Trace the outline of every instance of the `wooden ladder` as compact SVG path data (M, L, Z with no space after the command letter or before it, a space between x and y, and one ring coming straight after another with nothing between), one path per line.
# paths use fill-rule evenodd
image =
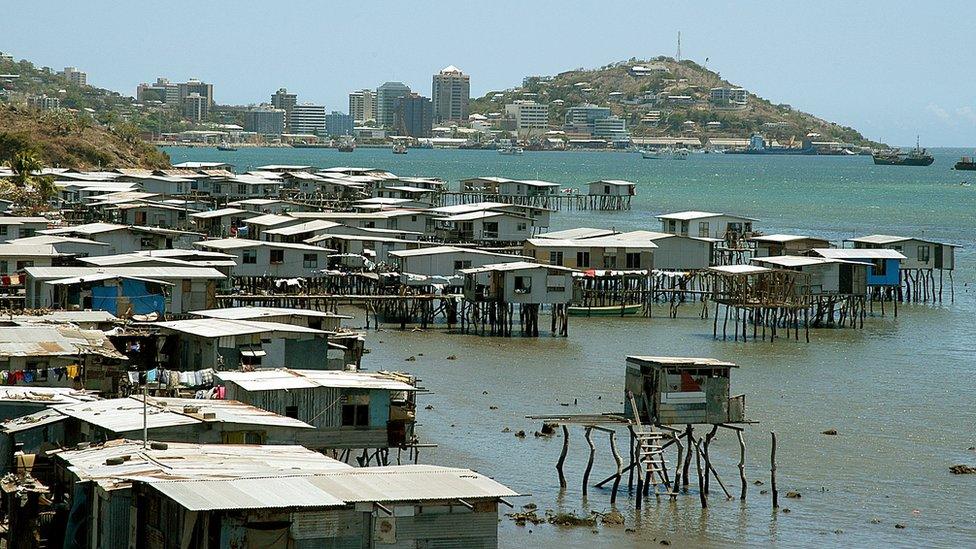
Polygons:
M637 459L641 468L653 486L656 494L659 483L664 486L666 491L670 493L670 483L665 475L666 465L662 443L665 434L655 429L653 425L642 425L640 418L640 413L634 396L632 392L628 394L634 415L633 424L633 430L637 443Z

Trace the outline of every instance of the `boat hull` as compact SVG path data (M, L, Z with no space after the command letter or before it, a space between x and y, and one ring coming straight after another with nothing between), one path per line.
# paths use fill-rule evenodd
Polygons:
M578 306L572 306L568 307L568 314L571 316L630 316L638 314L641 308L641 304L627 304L624 305L592 307Z
M873 156L874 164L879 165L915 166L928 166L934 162L934 157L913 158L883 157Z
M955 170L968 171L976 171L976 162L964 162L960 161L955 164L954 167Z

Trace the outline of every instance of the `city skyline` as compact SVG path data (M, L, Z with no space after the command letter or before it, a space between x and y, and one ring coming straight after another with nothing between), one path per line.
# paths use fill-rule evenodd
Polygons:
M976 145L976 76L963 69L976 41L965 25L976 12L973 5L959 2L909 18L892 15L916 10L907 2L886 3L884 8L835 2L787 5L771 10L758 5L744 7L710 3L690 14L685 5L663 4L652 7L624 2L559 10L547 2L527 6L503 3L490 12L466 5L443 4L444 10L430 9L421 17L406 6L384 4L308 6L298 10L276 12L272 19L260 8L217 1L198 7L197 17L177 23L180 10L162 11L132 7L157 22L152 28L131 24L132 10L118 10L103 1L84 4L13 2L18 21L43 22L44 32L34 32L31 26L0 22L4 51L52 67L75 66L89 74L89 83L133 96L137 85L162 76L178 81L196 78L215 84L215 100L222 104L260 104L281 86L299 95L299 100L346 112L349 92L398 80L425 96L431 96L431 75L452 64L471 76L471 97L519 85L523 76L555 73L580 67L594 68L633 57L675 56L677 31L682 33L682 56L717 70L727 79L773 101L858 129L869 138L907 146L920 134L924 146ZM261 20L265 33L288 35L291 27L319 19L345 23L330 25L330 39L321 45L301 40L263 41L240 56L249 22ZM556 32L582 20L604 22L605 30L593 32L593 40L578 40L574 32ZM441 31L450 20L470 22L476 39L462 40ZM147 40L146 32L166 32L165 40ZM365 28L378 39L357 37L357 29ZM606 15L615 11L632 15L623 21ZM653 18L654 30L649 32L646 24ZM609 33L614 40L595 40ZM124 44L145 43L137 49Z

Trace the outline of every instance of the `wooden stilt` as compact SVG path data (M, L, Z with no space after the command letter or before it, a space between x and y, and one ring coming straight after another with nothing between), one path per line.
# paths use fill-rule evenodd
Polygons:
M565 489L567 485L563 470L563 466L568 453L569 441L569 431L565 424L561 425L563 434L563 444L562 451L556 466L559 478L561 489Z
M582 486L582 493L585 497L587 493L587 487L590 474L593 466L595 454L595 446L592 440L592 427L587 426L584 431L584 437L590 449L587 465L583 475Z
M613 486L612 488L610 501L611 505L615 503L620 482L621 482L623 461L617 450L615 442L615 432L611 431L609 434L611 452L614 458L616 465L616 473Z
M699 493L701 505L703 509L707 508L707 501L706 492L704 488L704 484L703 473L701 463L701 449L697 441L692 441L695 451L695 458L699 487Z
M770 468L772 502L773 510L778 509L778 493L776 485L776 465L775 461L776 451L776 436L775 432L771 432L771 441Z
M742 431L736 431L738 441L740 450L740 458L738 463L741 485L741 490L740 499L745 501L747 492L747 481L745 473L745 446Z

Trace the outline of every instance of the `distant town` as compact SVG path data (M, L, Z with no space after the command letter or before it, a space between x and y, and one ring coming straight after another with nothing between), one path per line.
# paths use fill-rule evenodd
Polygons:
M179 83L163 77L136 86L134 98L88 86L88 74L73 66L60 71L15 61L12 55L0 53L0 102L31 105L42 110L75 110L116 122L131 122L142 138L161 145L242 147L251 146L333 147L349 149L358 146L542 150L591 149L673 149L820 154L854 154L866 152L868 144L857 132L793 111L789 105L772 105L691 62L662 57L645 63L635 59L592 71L576 70L553 76L527 76L518 88L489 93L482 98L471 98L470 75L452 64L432 74L429 97L401 82L393 81L349 92L345 112L302 100L299 94L282 86L252 105L224 105L217 102L214 83L194 78Z

